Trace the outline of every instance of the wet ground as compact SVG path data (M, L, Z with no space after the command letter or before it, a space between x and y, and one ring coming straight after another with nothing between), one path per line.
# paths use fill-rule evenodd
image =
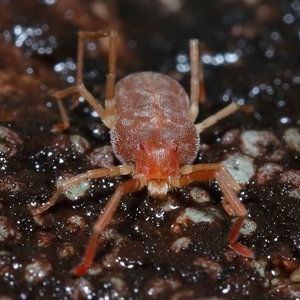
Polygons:
M0 0L0 150L1 154L0 183L0 299L281 299L300 299L300 128L299 102L300 82L299 62L300 1L238 1L197 1L127 1L18 1ZM255 255L253 259L242 258L227 247L227 239L233 217L227 215L221 204L222 196L215 182L200 182L170 193L164 201L150 198L145 190L124 197L110 224L101 236L93 267L89 273L77 279L69 272L81 261L94 222L117 185L127 179L119 177L94 180L60 198L61 201L39 218L34 218L27 207L45 203L55 192L57 180L95 168L118 163L111 152L109 132L84 101L73 107L72 99L65 101L71 123L69 130L57 133L51 132L52 126L60 121L57 104L52 95L56 91L74 84L76 72L77 33L79 29L90 30L117 30L120 34L117 78L136 71L151 70L166 74L176 79L189 91L189 39L198 38L203 45L204 72L207 101L201 108L198 118L199 122L233 101L254 106L254 112L250 114L236 113L201 134L201 147L195 163L222 162L243 186L238 196L249 212L240 242L252 249ZM107 44L90 41L87 45L84 67L84 81L88 89L103 103L105 76L107 69Z

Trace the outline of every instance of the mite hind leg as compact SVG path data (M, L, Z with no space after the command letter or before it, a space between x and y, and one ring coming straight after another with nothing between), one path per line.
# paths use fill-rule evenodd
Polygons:
M236 195L240 190L240 186L228 171L225 167L220 164L197 164L199 165L183 166L179 171L182 176L178 182L178 186L181 187L189 184L194 181L200 181L216 179L217 182L225 198L222 203L225 210L230 214L236 213L237 219L233 225L231 229L230 233L228 237L228 243L231 248L237 253L245 257L252 257L253 255L252 251L247 247L238 242L237 241L244 221L247 215L247 211Z
M57 101L63 123L54 126L52 131L58 131L66 129L69 127L69 122L66 111L62 103L63 98L74 93L77 97L80 95L85 98L97 113L103 122L108 128L112 128L115 120L115 113L114 100L115 88L116 66L116 59L117 55L116 51L117 41L117 32L112 31L109 35L101 31L94 32L86 31L80 31L79 30L77 63L77 74L76 85L61 91L56 92L54 95ZM84 41L86 39L97 39L107 37L109 40L109 71L107 75L105 108L104 109L87 90L82 81L82 73Z
M98 242L100 233L102 232L111 219L121 199L122 195L134 192L141 189L145 186L146 182L141 178L135 178L125 182L118 186L113 194L107 203L102 214L98 218L94 225L92 234L89 241L82 263L78 266L73 269L72 273L77 276L83 275L88 271L92 264L95 254L96 249Z
M191 76L191 94L190 98L191 104L189 110L189 115L191 120L195 121L198 115L199 107L199 103L204 104L206 99L204 82L203 67L201 59L201 48L202 48L197 39L192 39L194 40L190 40L190 54ZM236 110L240 110L249 113L253 111L253 106L240 106L234 103L231 103L223 109L206 119L200 123L195 125L197 129L198 133L200 133L220 120L235 112Z
M199 42L196 38L190 41L190 54L191 76L191 93L190 98L191 104L189 110L189 115L192 121L196 120L199 110L199 102L203 104L205 101L205 92L203 71L203 67L200 58L199 48L200 48ZM202 131L216 123L219 120L231 114L236 111L239 107L234 102L217 113L211 116L195 126L200 134Z
M199 49L201 51L202 48L197 39L192 39L194 40L190 40L190 54L191 76L191 82L190 103L189 114L191 121L195 121L198 115L199 107L199 102L204 105L206 96L205 93L204 81L203 68L201 58L201 53L199 55Z
M73 275L79 276L87 272L91 265L95 254L96 247L98 243L99 235L110 221L121 199L122 195L136 191L143 188L147 182L142 178L135 178L127 181L118 186L113 194L105 206L103 213L98 218L93 228L93 232L90 238L82 264L77 267L73 270ZM65 190L78 184L84 180L101 178L107 176L127 175L133 172L133 167L130 165L120 165L122 166L108 168L104 168L92 170L86 172L75 176L69 179L65 180L57 190L49 201L40 207L29 207L29 209L34 216L42 214L56 203L59 197L63 194Z

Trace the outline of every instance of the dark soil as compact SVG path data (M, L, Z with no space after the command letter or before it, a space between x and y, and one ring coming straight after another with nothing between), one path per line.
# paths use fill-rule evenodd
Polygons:
M0 247L0 299L249 299L300 299L300 130L299 98L300 90L300 1L292 1L136 1L46 0L34 1L0 0ZM198 123L233 101L254 106L252 114L235 113L201 134L201 148L195 163L221 162L237 155L242 159L231 168L251 173L238 196L249 212L247 221L255 227L238 240L253 250L255 257L251 259L241 257L228 248L227 241L233 217L227 215L221 204L222 196L215 182L200 182L170 193L165 200L152 199L145 190L124 197L111 222L101 236L93 267L89 273L78 278L71 274L72 268L81 262L94 223L118 184L128 177L120 177L92 180L87 191L74 202L62 195L58 204L35 219L28 208L33 205L39 206L48 201L55 192L57 179L107 165L118 164L111 151L109 132L85 101L74 107L71 97L65 101L71 125L65 132L51 133L52 126L60 122L60 114L53 93L74 84L76 75L77 33L79 29L88 30L119 31L119 42L117 79L133 72L149 70L166 74L178 80L189 93L190 86L189 59L189 40L196 37L203 45L204 76L207 100L200 110ZM107 46L90 40L85 53L83 76L86 87L102 104L105 98L105 84L107 68ZM200 203L194 194L205 191L210 202ZM197 219L203 211L207 215L213 215L212 223ZM245 159L251 163L246 169L241 166ZM174 224L179 224L179 232L174 233ZM180 223L182 216L187 216L186 223ZM251 152L253 144L258 154ZM196 219L192 217L191 212L196 212Z

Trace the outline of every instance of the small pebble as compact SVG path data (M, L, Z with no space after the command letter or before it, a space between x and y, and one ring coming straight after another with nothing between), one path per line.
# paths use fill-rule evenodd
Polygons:
M186 249L187 249L190 243L191 243L191 239L187 237L182 237L178 239L171 245L171 250L176 253L179 253L181 250Z
M8 157L10 157L17 153L23 143L22 141L16 133L12 130L2 126L0 126L0 153L1 155L5 155Z
M198 266L204 269L204 271L212 277L212 278L217 279L222 274L223 270L223 269L220 264L212 260L210 260L203 258L199 258L194 261L194 265Z
M71 256L75 254L75 250L73 246L72 245L68 243L64 243L62 246L58 247L57 253L60 258L63 258Z
M88 226L85 219L81 216L74 214L67 219L67 223L66 228L69 232L76 233L80 233L84 231L87 227Z
M185 208L180 214L176 219L176 220L172 227L172 232L175 233L180 233L181 231L181 226L187 226L187 223L191 221L192 222L197 223L202 222L206 223L206 222L210 223L214 223L216 220L216 218L220 218L220 215L213 209L208 210L208 209L204 210L200 210L193 208Z
M0 216L0 241L2 242L6 242L10 241L14 242L18 241L21 237L21 233L10 223L6 217L2 216Z
M51 243L51 242L54 237L53 235L48 232L42 231L40 233L39 231L37 235L38 243L38 247L47 247L52 244Z
M70 137L71 145L73 149L74 150L79 154L84 154L90 147L90 145L88 141L84 138L79 135L71 135Z
M267 267L268 260L265 258L261 258L257 260L252 260L251 263L252 266L257 270L260 275L260 276L265 278L266 276L265 271L266 265Z
M239 129L233 129L228 131L222 136L221 144L222 143L224 145L229 145L233 143L238 139L241 134L241 130Z
M291 184L297 187L299 187L300 185L300 171L298 170L292 170L284 172L281 176L281 181L282 183Z
M290 277L291 281L296 282L300 282L300 267L297 268L297 269L290 274Z
M278 172L282 172L283 168L284 167L280 165L275 163L267 163L258 169L257 176L257 182L260 184L264 184L268 181L273 178L274 174Z
M191 198L196 202L198 203L202 203L209 202L210 200L210 196L208 192L203 189L195 187L191 189L190 194Z
M300 128L288 128L284 133L283 137L285 141L290 149L295 151L300 152Z
M254 160L250 157L246 155L240 153L236 153L232 155L231 155L225 160L220 163L224 166L225 166L228 171L234 178L239 184L244 185L248 183L249 183L250 179L254 176L255 172Z
M26 266L24 275L27 282L31 283L40 281L45 280L45 278L49 275L52 270L52 266L51 265L46 259L42 258L37 258L39 259L34 259L34 261Z
M85 300L92 299L92 294L93 292L91 283L89 281L82 277L75 279L74 282L65 287L66 292L70 295L72 300Z
M4 191L13 192L21 191L24 186L24 185L15 179L14 180L13 176L7 175L7 176L0 178L0 190Z
M118 277L113 276L110 280L113 288L114 290L114 295L120 299L125 296L126 296L128 290L126 284L123 279L122 279Z
M251 130L243 132L240 138L241 142L240 147L243 153L255 158L258 157L263 156L266 160L271 161L278 161L282 159L284 155L284 151L282 150L282 146L278 139L270 132L266 131L260 131Z
M168 279L159 278L155 279L149 280L146 286L146 293L150 299L158 299L158 295L163 292L170 291L174 290L180 287L183 284L177 279Z
M296 189L291 190L288 195L290 197L292 197L300 200L300 188L296 188Z
M246 236L249 235L255 231L256 231L257 227L257 224L253 221L247 218L246 218L243 223L242 227L240 231L240 235L241 234ZM236 218L234 219L232 219L232 223L233 223L238 219Z

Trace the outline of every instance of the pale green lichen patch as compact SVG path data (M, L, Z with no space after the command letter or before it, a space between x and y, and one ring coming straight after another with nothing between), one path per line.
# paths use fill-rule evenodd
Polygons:
M232 155L231 155L225 160L221 163L229 172L235 179L238 183L243 185L249 183L250 179L254 176L255 172L255 168L254 163L252 158L246 155L240 153L236 153Z
M257 224L253 221L247 218L246 218L243 223L241 230L240 229L240 234L247 236L248 235L252 234L257 228ZM236 218L232 220L232 223L235 223L237 219L238 218Z
M284 151L282 150L282 146L278 139L269 131L262 131L251 130L243 132L240 138L241 140L241 149L243 153L255 158L264 155L265 159L274 161L278 161L282 159L284 155ZM272 148L272 151L268 150Z
M175 223L172 227L172 232L175 233L180 233L181 231L181 226L187 226L188 222L199 223L201 222L206 223L215 223L217 218L221 218L219 214L216 210L212 209L200 210L193 208L189 207L189 208L184 209L176 219Z
M73 201L77 200L81 197L84 196L85 192L90 188L90 184L89 180L83 180L78 184L72 187L67 188L64 190L64 194L68 199ZM59 188L63 183L65 179L68 179L73 177L66 173L63 179L61 177L58 181L57 179L56 187Z
M70 140L72 147L77 153L82 154L86 152L90 147L90 145L88 141L84 138L79 135L71 135L70 138Z

